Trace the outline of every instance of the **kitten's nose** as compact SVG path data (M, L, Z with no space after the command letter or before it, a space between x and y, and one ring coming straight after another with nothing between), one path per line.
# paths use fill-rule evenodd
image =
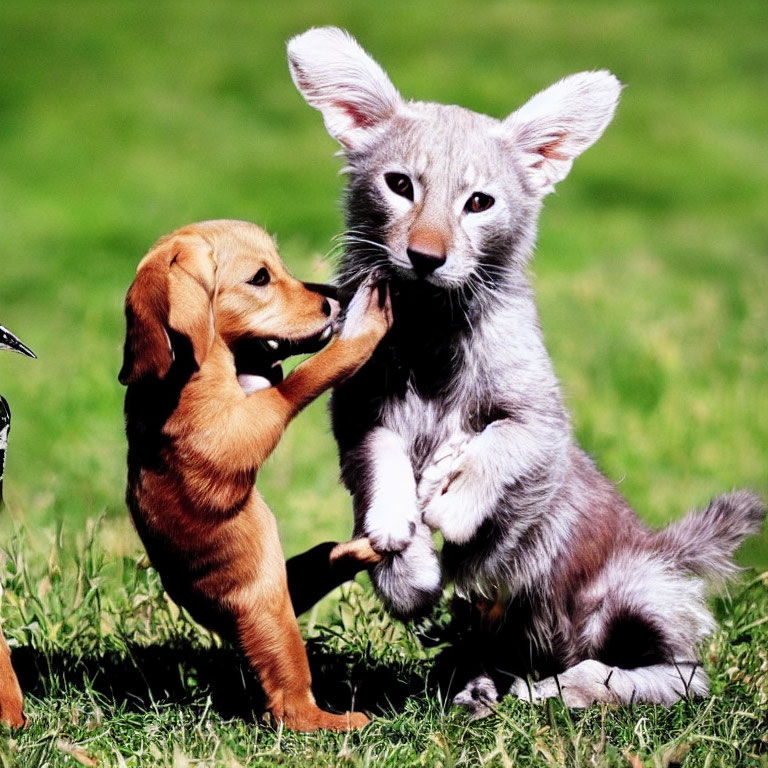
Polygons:
M425 277L433 272L446 262L446 253L435 250L428 250L423 248L419 250L409 248L405 249L413 267L418 277Z

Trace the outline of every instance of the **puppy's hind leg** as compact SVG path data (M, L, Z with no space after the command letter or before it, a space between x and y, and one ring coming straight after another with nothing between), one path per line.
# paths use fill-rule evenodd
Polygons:
M267 707L278 722L283 722L289 730L312 731L320 729L342 731L363 728L370 719L360 712L350 712L340 715L328 713L318 708L311 691L311 677L305 649L287 591L283 600L276 594L252 606L251 610L239 616L237 626L240 645L258 676L267 698Z
M229 601L233 609L238 642L258 677L266 695L268 708L277 721L282 722L291 730L310 731L321 729L341 731L363 728L370 720L363 713L349 712L339 715L323 711L317 705L311 692L311 676L306 651L295 616L288 588L285 565L283 561L276 522L265 506L262 510L265 520L261 527L262 560L260 564L258 578L231 595Z

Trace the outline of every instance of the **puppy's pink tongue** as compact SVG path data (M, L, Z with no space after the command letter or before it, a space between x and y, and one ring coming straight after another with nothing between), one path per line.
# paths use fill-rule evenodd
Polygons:
M255 392L269 388L272 384L268 379L262 376L250 374L239 374L237 377L239 384L246 395L249 395Z

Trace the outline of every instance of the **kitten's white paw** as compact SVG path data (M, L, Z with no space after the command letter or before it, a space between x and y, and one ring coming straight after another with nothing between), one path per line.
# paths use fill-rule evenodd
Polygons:
M469 492L470 483L465 482L462 475L450 484L445 492L434 497L424 511L423 520L431 529L439 531L445 540L457 544L465 543L470 540L477 530L480 518L476 509L478 500Z
M488 675L482 674L471 680L467 684L453 699L453 705L461 707L469 712L474 720L485 717L492 713L492 708L498 701L498 693L494 682Z
M425 508L435 497L444 493L460 467L465 451L471 436L465 433L457 433L437 447L429 463L422 472L417 490L417 498L421 509Z
M391 553L400 552L407 548L413 539L416 526L414 521L401 518L395 511L383 524L373 524L369 521L366 526L366 533L374 550L380 553ZM381 514L369 514L368 518L380 519Z

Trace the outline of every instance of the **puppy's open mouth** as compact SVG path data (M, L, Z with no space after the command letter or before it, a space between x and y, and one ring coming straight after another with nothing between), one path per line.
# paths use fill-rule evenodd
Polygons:
M284 378L282 365L286 358L296 355L314 353L326 346L333 333L333 325L329 322L319 333L299 339L258 338L240 339L234 344L232 349L235 359L236 372L242 387L247 393L279 384Z

